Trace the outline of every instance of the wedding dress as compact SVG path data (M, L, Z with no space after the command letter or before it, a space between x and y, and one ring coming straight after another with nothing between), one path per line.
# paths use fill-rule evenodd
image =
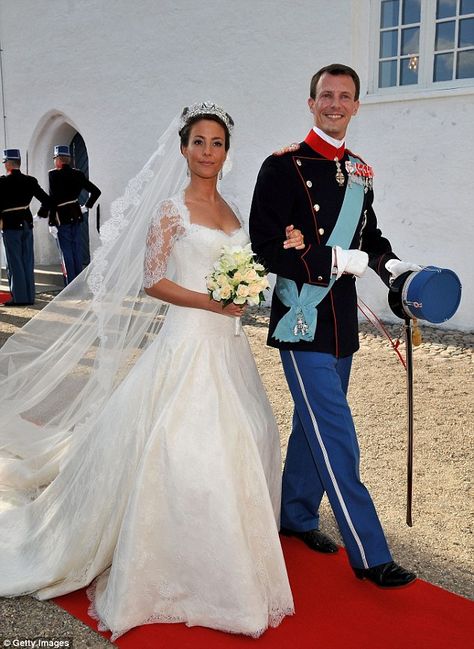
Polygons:
M278 430L245 334L234 335L234 319L207 311L170 305L160 331L94 415L76 424L74 435L62 437L56 447L59 468L52 482L32 501L0 513L0 595L13 596L29 593L42 600L90 585L91 614L99 620L99 629L111 629L114 639L134 626L158 622L178 622L257 636L293 612L293 603L278 535L280 499L280 451ZM191 290L206 292L205 279L224 244L243 245L249 240L241 227L230 234L192 223L182 194L161 203L152 220L145 259L145 282L149 285L164 276Z

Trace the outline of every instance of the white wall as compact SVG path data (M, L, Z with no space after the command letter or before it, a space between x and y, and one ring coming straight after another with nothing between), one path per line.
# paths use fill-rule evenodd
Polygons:
M303 138L312 124L306 104L310 77L321 66L336 61L354 65L360 72L365 96L369 83L369 0L207 0L203 2L187 0L0 0L0 22L6 115L7 145L29 151L29 170L45 185L53 146L78 129L89 151L90 177L104 192L100 199L102 218L106 218L107 208L153 151L158 136L183 105L209 98L223 105L235 119L233 192L237 193L243 214L248 211L255 178L262 160L274 149ZM376 175L376 208L383 227L401 258L451 267L459 272L465 286L462 307L449 324L467 329L474 325L474 303L468 289L474 281L467 227L471 227L468 142L473 128L469 115L473 95L365 105L351 126L348 143L374 166ZM392 316L386 305L386 291L377 281L361 281L362 297L385 316ZM35 231L37 263L55 263L57 254L42 221ZM456 217L456 229L448 227Z
M370 9L373 2L362 0L353 4L353 19L352 62L361 75L362 89L361 110L350 126L350 145L375 168L375 209L381 226L399 257L423 265L433 265L454 270L460 278L463 288L460 308L454 317L443 326L468 330L474 328L474 265L473 261L474 221L471 149L474 138L474 79L470 88L450 90L417 90L380 97L369 94L370 65L371 39ZM387 307L386 289L372 273L358 283L360 296L379 313L391 315Z

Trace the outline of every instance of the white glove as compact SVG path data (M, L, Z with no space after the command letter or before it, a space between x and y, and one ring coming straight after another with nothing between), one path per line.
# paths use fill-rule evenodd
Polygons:
M337 267L337 280L344 273L359 277L363 276L368 266L368 255L366 252L356 249L348 250L344 250L338 246L333 247L333 265Z
M406 272L413 271L418 271L423 268L419 265L415 264L401 261L396 259L391 259L385 263L386 270L390 272L392 281L402 274Z
M80 208L83 215L87 213L88 212L88 208L84 205L81 205Z
M49 231L52 236L56 239L57 239L58 234L58 230L56 226L49 226Z
M33 220L34 222L39 220L41 218L37 215L39 214L35 214L34 216L33 214Z

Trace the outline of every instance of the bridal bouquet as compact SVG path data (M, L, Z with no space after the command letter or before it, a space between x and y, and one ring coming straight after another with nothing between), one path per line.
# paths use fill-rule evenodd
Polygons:
M211 274L206 277L207 287L210 297L217 301L222 301L224 306L232 302L239 305L248 304L254 306L258 306L265 300L264 291L270 287L264 266L256 262L250 243L245 246L223 246L221 255L214 264ZM236 318L235 334L240 336L240 318Z

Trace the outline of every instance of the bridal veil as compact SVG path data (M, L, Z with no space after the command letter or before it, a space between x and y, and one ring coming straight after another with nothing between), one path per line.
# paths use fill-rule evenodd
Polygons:
M101 244L94 254L91 264L38 314L7 340L0 350L0 500L14 505L33 499L56 475L67 458L72 439L76 440L87 427L87 421L99 414L104 403L159 331L166 306L143 292L143 263L147 230L155 207L163 200L181 190L186 179L186 170L177 135L180 121L177 115L159 140L157 149L138 174L128 184L122 197L113 202L110 217L100 229Z

